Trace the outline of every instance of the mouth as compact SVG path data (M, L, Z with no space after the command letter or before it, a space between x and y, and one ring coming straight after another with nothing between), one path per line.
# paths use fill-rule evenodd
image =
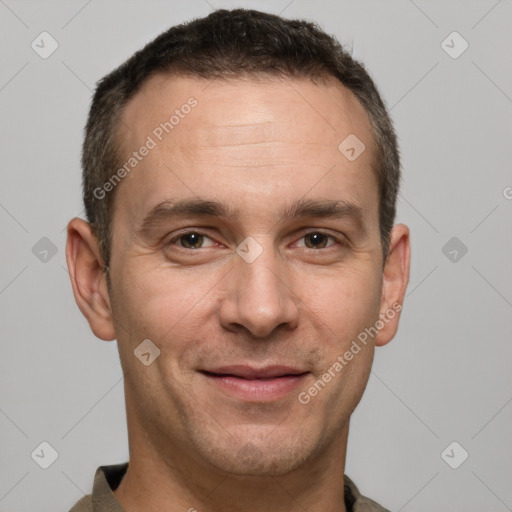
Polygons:
M211 384L221 391L244 401L251 402L264 402L275 401L288 395L299 387L310 372L293 367L285 366L270 366L258 369L245 365L238 365L206 370L201 370L200 373L206 377Z

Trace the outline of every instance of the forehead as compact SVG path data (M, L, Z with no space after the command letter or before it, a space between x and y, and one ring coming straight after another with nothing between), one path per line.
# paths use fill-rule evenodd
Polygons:
M223 134L232 137L241 136L241 140L252 135L251 130L263 130L272 137L272 125L294 121L294 129L288 132L289 138L307 140L327 137L325 143L334 143L349 129L358 134L369 145L374 144L371 127L366 111L352 92L332 77L320 86L309 80L278 77L240 77L229 81L217 79L210 80L180 76L157 74L149 78L124 109L122 116L123 122L120 128L124 138L140 139L155 128L155 121L162 122L168 121L175 110L180 110L191 97L195 97L199 106L187 122L188 126L195 128L197 135L212 143L218 141L221 145ZM180 131L175 129L171 135L178 139ZM224 129L211 132L211 126ZM122 128L128 128L129 134Z
M302 197L311 190L335 199L336 193L350 190L353 197L359 198L363 208L374 203L377 189L373 170L375 145L370 122L365 110L354 95L334 79L319 86L306 79L266 79L208 80L179 76L155 75L149 79L123 110L119 136L126 159L151 139L152 148L128 175L118 193L125 196L129 193L133 211L149 209L160 200L186 195L215 196L217 200L237 201L249 211L258 201L251 203L257 196L260 207L266 201L271 205L278 199L291 200L293 195ZM354 135L367 149L353 162L340 151L340 144L347 139L352 142Z

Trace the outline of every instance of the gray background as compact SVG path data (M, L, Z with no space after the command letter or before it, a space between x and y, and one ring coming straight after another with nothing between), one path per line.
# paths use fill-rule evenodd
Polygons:
M337 36L369 69L390 109L401 143L404 177L397 221L406 223L412 230L412 263L411 278L398 335L387 347L378 349L370 384L353 418L346 471L366 494L394 511L512 511L511 265L512 159L511 127L512 101L512 1L313 1L298 0L237 2L207 0L179 1L30 1L0 0L0 121L1 159L0 220L2 231L0 262L0 309L2 317L2 354L0 358L0 511L65 511L91 488L95 467L128 460L122 376L116 345L96 340L73 300L64 257L66 221L82 214L79 157L82 132L95 82L148 41L173 24L209 13L213 8L244 6L316 21L327 31ZM60 456L47 470L41 468L30 455L44 441L50 443ZM45 60L30 47L42 31L48 31L60 46ZM470 454L458 469L452 469L440 455L453 440ZM441 44L455 30L470 46L458 59L448 55ZM448 449L450 463L461 462L462 448ZM457 53L462 47L462 40L453 37L446 42Z

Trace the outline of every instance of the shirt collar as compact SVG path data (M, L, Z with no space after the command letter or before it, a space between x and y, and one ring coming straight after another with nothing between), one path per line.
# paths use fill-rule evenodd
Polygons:
M95 475L92 496L92 512L125 512L114 496L113 492L118 486L127 471L128 466L128 462L125 463L98 467ZM346 474L344 477L344 499L347 512L389 512L371 499L362 496L360 492L354 483Z

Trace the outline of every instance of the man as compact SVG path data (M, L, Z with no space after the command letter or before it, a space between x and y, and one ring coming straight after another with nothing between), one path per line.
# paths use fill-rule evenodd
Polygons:
M129 463L97 468L92 495L82 498L71 511L273 511L379 511L386 510L362 495L344 472L350 415L360 400L369 376L375 347L384 345L394 337L409 276L409 228L393 222L400 175L396 137L384 106L370 77L335 41L312 24L240 9L215 11L207 17L167 30L99 83L90 111L83 150L84 200L89 223L75 217L68 225L67 258L75 300L97 338L117 341L124 374L130 457Z

